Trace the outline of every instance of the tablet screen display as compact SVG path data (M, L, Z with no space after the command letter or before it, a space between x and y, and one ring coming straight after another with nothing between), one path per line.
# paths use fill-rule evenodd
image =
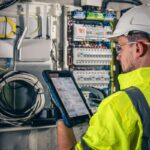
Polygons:
M68 113L69 117L75 117L89 114L88 110L81 96L80 95L78 90L73 81L71 77L51 77L51 81L53 82L53 86L54 85L57 92L63 104L66 109L67 113Z

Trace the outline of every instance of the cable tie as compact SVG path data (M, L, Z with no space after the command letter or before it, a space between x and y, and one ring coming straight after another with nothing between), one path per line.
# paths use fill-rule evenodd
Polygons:
M34 86L35 87L38 83L39 81L38 80L33 84Z
M38 92L38 94L44 94L44 92Z

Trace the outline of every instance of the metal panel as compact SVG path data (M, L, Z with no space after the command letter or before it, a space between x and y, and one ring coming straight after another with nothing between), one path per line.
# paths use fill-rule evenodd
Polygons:
M9 128L8 130L8 132L6 128L2 133L0 129L0 150L57 150L57 133L56 126L52 126L43 128L22 127L18 127L14 129ZM83 124L75 127L74 128L75 136L77 140L80 140L81 137L86 130L87 126L87 124Z
M0 133L0 150L49 150L55 150L57 149L56 132L56 127L52 127L45 129L27 130L16 131L8 132L4 132Z

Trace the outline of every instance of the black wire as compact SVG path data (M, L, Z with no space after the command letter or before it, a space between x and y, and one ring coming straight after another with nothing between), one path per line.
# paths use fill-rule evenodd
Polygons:
M4 87L3 87L1 91L0 98L0 109L2 112L3 113L7 116L18 118L19 117L24 117L28 115L32 110L32 108L30 111L26 112L27 110L33 106L34 106L35 102L36 102L37 96L39 93L39 89L35 90L34 91L34 92L31 98L32 100L33 101L29 101L31 102L27 104L25 108L19 111L20 110L14 110L10 104L9 105L8 100L6 96L7 95L6 91L7 92ZM16 88L12 88L9 84L7 84L10 89L14 89ZM35 86L32 87L35 88ZM26 87L25 85L24 87Z
M0 106L1 110L3 110L7 111L11 109L11 108L9 104L10 103L7 103L4 92L4 89L2 89L1 94L0 102ZM10 107L9 109L7 108Z
M130 7L131 8L123 9L119 12L121 12L121 16L127 11L132 8Z
M55 49L55 53L57 53L57 48L55 43L54 40L52 40L53 46L51 50L51 54L50 55L55 63L57 64L57 60L54 55L53 51L53 47Z
M15 81L7 82L6 83L6 79L12 76L23 73L28 73L24 71L18 71L9 74L5 76L5 74L2 75L4 76L1 76L0 84L2 84L2 82L5 82L5 85L1 88L0 95L0 120L1 124L18 126L19 125L24 123L28 124L33 116L34 116L39 106L39 102L37 102L37 96L42 96L40 95L44 93L42 92L40 92L40 88L36 89L35 86L36 86L38 82L37 82L33 85L31 85L29 84L31 83L21 82L21 84L23 84L25 88L27 88L30 95L30 99L24 99L27 100L27 103L24 104L26 104L25 107L21 108L21 110L18 106L17 109L14 109L13 105L11 105L11 103L13 99L8 99L10 98L6 96L9 94L7 92L9 89L13 95L12 91L11 91L12 87L8 85L13 82ZM31 86L30 87L26 85L27 84L28 84ZM8 88L6 86L7 84ZM26 79L28 78L23 78ZM19 81L21 80L16 80ZM13 89L15 89L14 87ZM27 92L26 94L28 94ZM11 97L13 97L12 95Z
M117 3L127 3L135 5L142 5L142 2L139 0L103 0L101 8L103 12L104 11L108 8L107 7L108 3L112 2Z
M5 27L4 31L5 29L4 33L5 37L4 36L5 40L7 38L6 34L7 36L7 23L8 21L6 15L5 17Z
M8 93L6 94L4 87L2 89L2 94L4 99L1 99L2 103L3 101L4 103L3 102L4 106L9 106L10 109L13 107L9 104L7 99L6 96L7 94L8 96ZM8 87L9 87L9 86L8 85Z
M30 112L31 114L32 109L29 110L31 111L26 112L27 110L33 106L35 105L33 104L35 104L38 93L39 92L33 92L35 93L34 96L34 97L31 103L26 106L27 107L21 110L22 111L16 110L15 110L11 107L13 106L11 106L7 103L7 99L5 97L5 101L2 99L0 99L0 111L2 111L6 116L18 118L21 117L26 117ZM36 107L37 109L37 106Z
M19 40L24 30L22 30L24 29L19 26L17 26L16 37L15 41L14 42L14 54L17 50L17 48ZM15 55L13 56L15 57ZM15 60L15 58L13 59Z
M0 10L2 10L14 4L18 1L20 0L10 0L12 1L2 3L1 5L0 3Z

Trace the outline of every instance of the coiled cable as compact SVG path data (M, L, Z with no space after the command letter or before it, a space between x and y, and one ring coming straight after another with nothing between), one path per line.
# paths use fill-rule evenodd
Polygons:
M16 34L16 23L9 17L0 17L0 23L6 22L7 25L7 22L10 26L11 27L11 31L8 33L2 34L4 33L0 33L0 38L10 38Z
M23 124L32 118L42 110L44 106L45 102L44 91L43 87L41 83L38 79L37 77L33 76L33 75L26 72L18 72L12 71L3 76L0 81L0 91L1 95L3 93L4 95L2 100L2 95L0 98L0 124L9 124L15 126L19 126ZM16 111L10 111L10 107L8 104L6 99L4 99L4 97L6 98L4 92L4 87L10 83L16 81L22 82L20 81L22 81L30 85L34 88L35 93L34 100L32 100L31 105L32 106L22 112L22 114L16 113L14 112Z

